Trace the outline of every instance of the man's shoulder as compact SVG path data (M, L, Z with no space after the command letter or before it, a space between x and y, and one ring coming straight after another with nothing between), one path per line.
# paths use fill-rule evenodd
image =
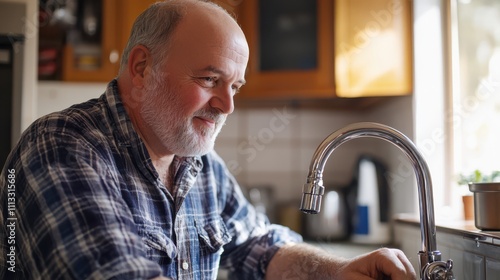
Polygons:
M104 118L104 113L99 113L98 105L98 101L93 99L61 111L50 113L38 119L29 126L23 133L19 141L12 151L8 160L10 166L19 170L27 167L27 163L22 159L29 159L29 165L37 167L43 165L64 163L67 164L73 164L78 160L82 160L86 162L95 162L109 159L111 155L110 130Z
M39 118L27 129L27 133L32 137L37 137L44 134L50 134L54 133L58 135L77 136L83 136L88 137L96 134L107 133L110 129L102 102L98 99L91 99L91 100L78 104L76 104L66 109L48 114Z
M73 106L61 111L51 113L38 119L29 126L23 133L19 141L12 151L13 159L25 157L37 158L49 155L54 160L62 154L67 153L73 156L84 156L91 157L90 155L99 156L99 158L109 157L113 144L113 126L107 118L105 109L100 108L99 101L95 99Z

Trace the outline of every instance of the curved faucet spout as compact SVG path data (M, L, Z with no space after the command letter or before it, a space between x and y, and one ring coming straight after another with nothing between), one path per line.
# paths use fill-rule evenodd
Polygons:
M318 146L312 158L306 183L303 188L303 194L301 204L301 210L307 213L317 213L320 211L322 195L324 191L322 175L326 161L333 151L342 144L353 139L364 137L371 137L385 140L395 145L407 155L413 167L415 173L418 188L420 217L421 239L420 264L422 268L428 264L436 261L440 261L440 252L436 250L436 232L434 216L432 189L432 184L429 170L427 164L414 144L410 139L400 132L388 126L376 123L365 122L363 123L354 123L332 133Z

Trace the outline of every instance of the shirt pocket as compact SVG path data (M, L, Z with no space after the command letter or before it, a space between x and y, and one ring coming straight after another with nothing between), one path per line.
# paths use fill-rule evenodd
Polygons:
M220 256L223 250L223 246L231 241L231 236L221 217L218 217L213 219L196 219L195 224L200 242L200 246L203 252L210 254L215 254Z
M152 226L146 226L142 225L144 226L139 227L139 233L145 246L145 249L147 258L160 264L170 264L175 258L177 254L177 249L175 245L171 239L165 234L163 232L161 228Z

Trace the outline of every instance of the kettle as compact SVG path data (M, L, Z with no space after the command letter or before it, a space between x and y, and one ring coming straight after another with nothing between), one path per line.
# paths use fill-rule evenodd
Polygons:
M366 155L361 155L357 161L352 180L347 186L337 187L325 186L322 204L323 209L317 215L304 215L305 235L306 239L321 241L337 241L349 239L354 243L367 244L388 244L391 237L389 223L390 215L388 182L386 178L387 169L385 164L373 157Z
M353 229L351 241L355 243L370 244L385 244L389 243L391 238L389 220L390 222L390 203L388 182L386 178L387 169L382 162L372 157L364 155L359 158L357 167L357 171L351 185L353 189L355 200L352 216L352 223Z
M304 215L305 235L306 239L318 241L338 241L347 239L351 231L350 209L348 206L348 193L351 188L345 187L331 187L325 186L325 193L323 197L323 207L322 211L314 215Z

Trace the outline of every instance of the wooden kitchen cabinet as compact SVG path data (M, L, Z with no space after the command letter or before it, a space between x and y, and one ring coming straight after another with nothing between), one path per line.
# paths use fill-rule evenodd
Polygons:
M250 58L246 75L247 83L237 97L241 100L263 100L330 99L341 97L389 96L410 94L412 90L411 0L217 0L213 0L235 15L246 35L250 48ZM86 49L85 44L76 44L68 43L63 47L62 72L62 79L68 81L92 81L106 82L117 75L122 52L125 46L134 20L145 9L157 0L92 0L102 3L102 25L100 41Z
M334 51L336 95L342 97L387 96L411 94L413 88L412 79L412 31L411 0L335 0L334 16L335 42Z
M333 1L290 0L273 0L269 1L249 0L243 0L239 12L238 19L247 37L250 49L250 57L246 77L247 83L242 89L240 98L270 98L332 97L334 89L333 54ZM272 59L273 56L278 56L277 62L269 65L267 60ZM272 10L263 17L262 10ZM292 60L296 62L286 63Z
M244 100L259 99L322 99L326 98L406 95L412 93L411 0L242 0L230 2L238 2L238 19L246 35L250 48L250 58L246 76L247 82L238 97Z
M116 12L116 8L119 2L118 0L104 0L100 1L95 1L95 10L81 17L91 17L98 22L96 26L100 35L97 39L87 43L84 39L76 38L81 37L79 33L85 33L81 29L70 31L73 35L67 37L76 37L72 39L69 38L63 49L63 58L62 79L66 81L108 81L116 75L119 62L118 39L118 16ZM86 19L78 19L83 21Z
M66 44L63 49L63 64L62 79L66 81L99 82L106 82L111 80L118 74L120 61L123 50L127 43L133 23L138 15L157 0L94 0L102 4L102 31L100 43L89 47L84 44ZM237 13L235 10L238 5L234 5L234 1L218 0L216 2L231 12ZM79 49L86 50L92 53L89 55L79 53Z
M64 46L63 53L63 60L62 79L66 81L105 82L109 81L115 77L118 73L121 55L129 36L132 25L136 17L156 0L96 0L101 6L102 10L96 14L102 18L100 39L96 42L90 43L68 43Z

